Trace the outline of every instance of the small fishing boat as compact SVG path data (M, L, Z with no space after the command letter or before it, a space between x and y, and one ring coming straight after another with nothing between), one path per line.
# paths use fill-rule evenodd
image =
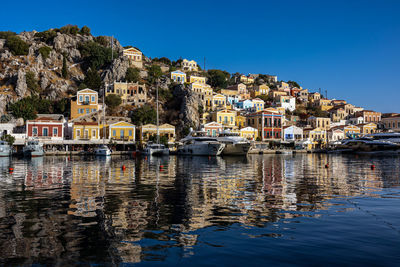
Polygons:
M41 143L37 140L28 140L23 148L23 153L25 157L39 157L44 156L44 153L43 144Z
M0 140L0 157L7 157L11 155L12 151L11 146L5 141Z
M109 156L111 155L111 151L107 145L101 145L95 149L94 154L97 156Z

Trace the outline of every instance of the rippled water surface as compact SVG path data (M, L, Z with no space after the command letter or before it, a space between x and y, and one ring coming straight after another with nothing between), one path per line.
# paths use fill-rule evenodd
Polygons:
M0 158L0 264L15 265L43 264L50 265L113 265L122 264L208 265L255 266L268 264L299 265L400 265L400 157L387 157L306 154L302 155L257 155L240 158L177 157L136 159L116 157L108 158L85 158L49 157L26 160ZM9 167L14 167L14 172L9 174Z

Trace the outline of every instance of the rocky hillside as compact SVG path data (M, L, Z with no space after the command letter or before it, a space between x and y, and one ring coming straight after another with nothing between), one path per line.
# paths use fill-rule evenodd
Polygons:
M59 29L52 29L42 32L31 31L17 34L9 32L0 32L0 115L4 114L7 105L27 96L37 95L50 100L55 100L67 97L69 94L73 94L79 87L84 85L86 75L89 71L94 69L103 83L111 81L112 77L118 81L124 77L129 64L119 55L123 48L115 38L113 43L114 59L111 63L111 37L101 36L95 37L90 34L90 29L86 27L80 29L75 26L66 26Z

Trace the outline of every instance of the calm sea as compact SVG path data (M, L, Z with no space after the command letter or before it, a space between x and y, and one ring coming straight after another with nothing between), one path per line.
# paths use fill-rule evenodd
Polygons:
M78 265L206 265L210 266L321 265L359 265L400 266L400 156L371 156L306 154L301 155L253 155L246 157L223 158L193 157L140 158L116 157L109 158L49 157L27 160L0 158L0 265L27 265L36 264L65 266ZM8 172L11 166L15 172Z

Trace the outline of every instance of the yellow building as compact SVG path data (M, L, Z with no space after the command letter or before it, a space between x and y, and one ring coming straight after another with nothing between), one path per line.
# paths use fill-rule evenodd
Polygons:
M73 126L73 139L76 140L98 140L100 137L100 130L98 122L75 122Z
M309 140L311 143L311 147L309 148L320 148L324 147L327 143L327 132L325 129L316 127L318 128L304 128L303 131L303 138Z
M132 104L135 106L140 106L144 105L147 101L147 93L146 89L145 84L134 83L120 82L115 82L112 84L107 86L106 95L106 96L112 94L119 95L121 98L123 104Z
M332 104L332 100L330 100L325 98L321 98L319 99L314 102L314 106L320 107L322 111L327 111L333 108L334 106Z
M260 84L262 85L255 85L253 86L253 90L251 92L251 97L256 97L260 95L268 95L270 91L270 87L265 84Z
M224 95L220 94L214 94L212 100L212 109L214 110L216 108L226 108L226 97Z
M184 72L180 71L176 70L178 71L175 71L171 72L171 80L172 80L177 83L181 83L182 84L186 82L186 74Z
M142 68L143 66L143 55L141 51L135 48L131 47L123 50L123 56L128 58L131 65L132 66L134 66L138 68Z
M246 126L246 117L241 115L236 115L236 119L234 120L236 120L235 124L238 128L239 129L240 129Z
M331 119L329 118L320 117L316 117L312 116L307 119L307 123L313 128L319 128L327 130L331 129L330 128Z
M122 121L108 125L107 128L107 134L109 139L112 139L120 141L135 141L135 125L132 124L128 122Z
M237 112L225 109L224 110L216 111L211 114L212 121L214 121L220 123L225 127L236 128L236 113Z
M206 83L206 79L205 77L195 76L191 75L189 81L191 83L207 84Z
M77 92L77 95L71 99L71 119L74 119L79 117L96 111L100 109L100 105L98 103L98 93L95 91L87 88Z
M213 88L212 90L211 86L205 86L207 87L203 87L203 91L205 107L206 110L211 110L213 107Z
M360 133L363 134L368 134L375 133L377 130L377 125L374 123L363 123L365 124L361 124L355 125L360 128Z
M221 89L220 93L228 97L234 97L239 95L239 92L237 90L227 89Z
M258 135L258 130L252 127L247 127L240 129L240 136L249 140L253 140L253 141L257 139Z
M308 98L309 102L313 103L317 101L321 98L321 94L317 92L313 92L315 93L310 93L308 94L309 100Z
M270 97L272 97L275 102L280 102L281 96L286 96L288 95L287 92L283 91L271 90L269 93Z
M262 99L258 98L254 98L252 101L253 103L255 112L261 111L265 109L264 108L265 103Z
M198 71L198 69L197 62L193 60L190 60L190 61L186 59L183 59L181 65L182 65L182 69L185 71Z
M149 140L150 136L157 135L157 126L153 124L145 124L147 125L140 126L139 129L139 135L140 141L141 143L145 143ZM160 137L165 136L168 138L168 143L172 145L175 141L176 136L175 131L175 127L169 124L163 124L159 126L159 133Z

